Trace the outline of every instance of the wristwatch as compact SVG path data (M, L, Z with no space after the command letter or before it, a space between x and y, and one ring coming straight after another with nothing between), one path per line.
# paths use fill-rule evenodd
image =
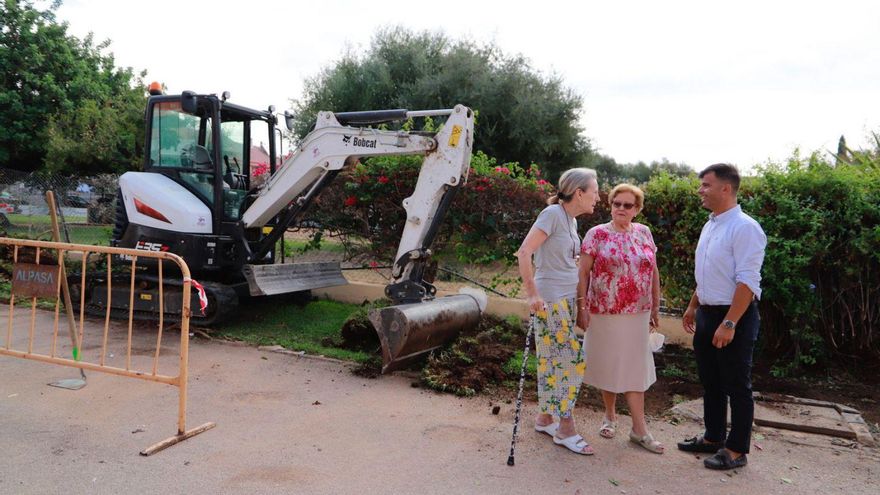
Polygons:
M728 329L734 329L736 324L731 320L724 320L722 323L723 326Z

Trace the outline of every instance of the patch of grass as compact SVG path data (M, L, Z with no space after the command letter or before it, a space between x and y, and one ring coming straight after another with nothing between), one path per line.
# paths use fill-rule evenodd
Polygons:
M5 214L12 225L25 225L44 226L51 227L51 218L49 214L41 215L34 215L16 214ZM65 215L65 221L69 223L76 222L86 222L87 218L84 216L77 216Z
M110 241L112 234L112 227L103 225L68 225L68 231L70 235L70 241L75 244L98 245L109 246ZM51 224L35 223L26 225L14 224L6 229L8 237L19 237L43 240L51 240ZM62 230L62 241L65 238Z
M670 364L658 370L662 376L672 378L687 378L689 374L687 371L680 368L674 364Z
M292 240L288 239L284 241L284 253L286 257L293 256L314 249L309 241L303 240ZM322 239L318 250L323 252L340 253L344 253L345 249L342 243Z
M4 279L0 279L0 303L6 304L8 305L10 299L12 288L12 284L10 280ZM37 298L37 308L41 309L54 311L56 304L56 300L54 299ZM31 308L33 301L31 297L26 298L18 297L15 301L15 306L19 308Z
M112 227L100 225L73 225L68 227L71 242L77 244L109 246L112 233Z
M265 300L242 306L241 315L229 323L216 329L211 333L258 345L280 345L288 349L340 359L364 363L374 357L366 352L353 351L325 345L328 341L332 342L339 341L342 324L361 307L355 305L323 300L313 301L303 306L264 298Z
M515 352L505 364L503 369L508 376L518 378L521 372L522 362L522 350ZM536 376L537 360L536 356L531 352L526 367L527 367L526 372L527 376Z
M49 226L51 225L51 219L49 215L27 215L11 213L5 214L5 215L11 224L25 226L31 225Z

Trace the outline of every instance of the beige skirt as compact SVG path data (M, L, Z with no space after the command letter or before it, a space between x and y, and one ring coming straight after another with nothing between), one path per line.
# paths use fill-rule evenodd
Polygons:
M640 313L611 315L599 314L590 314L590 324L584 335L584 344L586 368L584 378L585 383L602 390L616 393L631 392L645 392L656 380L654 361L649 342L649 311Z

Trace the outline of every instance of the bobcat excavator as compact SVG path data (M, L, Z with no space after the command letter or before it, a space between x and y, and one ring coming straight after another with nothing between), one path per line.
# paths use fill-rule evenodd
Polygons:
M335 113L319 112L314 128L284 162L276 168L276 115L272 106L265 112L228 103L228 92L220 96L185 91L179 95L166 95L152 88L145 112L146 138L143 172L127 172L120 177L112 246L171 252L183 257L195 279L204 287L208 302L204 315L192 314L195 324L218 323L235 311L241 297L292 293L347 283L337 263L277 263L274 247L290 225L294 225L311 202L343 169L353 166L361 157L388 155L421 154L425 157L413 194L402 202L407 218L392 269L392 280L384 290L393 305L370 314L382 347L384 372L398 367L413 357L436 348L461 329L478 323L481 309L475 297L463 294L436 298L436 288L423 278L436 232L457 191L467 178L473 141L473 111L459 104L452 109L420 111L392 110ZM154 318L158 310L159 286L154 259L139 258L133 312L143 318ZM435 134L386 130L367 127L388 122L426 116L446 117L445 125ZM268 141L269 177L259 185L251 173L251 141L256 139ZM104 315L107 308L106 280L96 274L86 288L89 313ZM128 315L129 283L112 283L111 314ZM164 308L168 317L180 316L180 290L164 280ZM293 117L284 114L289 128ZM80 284L78 277L70 277L74 285Z

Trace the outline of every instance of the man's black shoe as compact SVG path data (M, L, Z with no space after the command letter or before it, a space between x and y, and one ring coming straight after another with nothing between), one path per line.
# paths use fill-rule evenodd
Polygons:
M710 453L716 453L719 448L723 446L721 442L708 442L701 436L696 436L677 443L678 449L687 452Z
M714 455L704 460L705 467L716 470L728 470L743 467L747 465L747 458L746 454L742 454L738 458L734 459L731 457L730 453L726 448L722 448Z

